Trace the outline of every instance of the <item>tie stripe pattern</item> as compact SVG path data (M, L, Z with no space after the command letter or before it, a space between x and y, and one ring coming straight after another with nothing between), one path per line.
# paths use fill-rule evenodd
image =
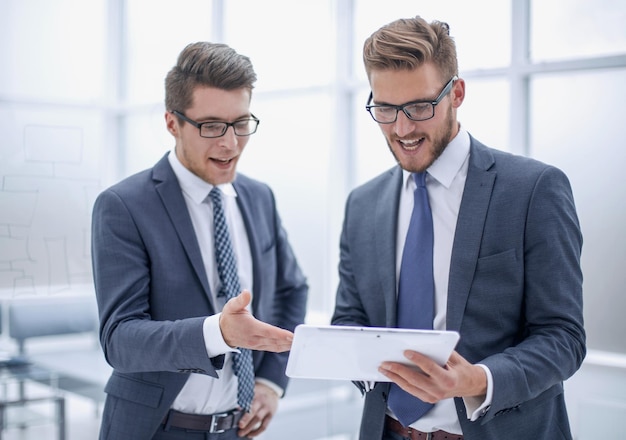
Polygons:
M222 194L219 188L215 187L210 191L209 196L213 206L215 250L220 286L218 296L225 296L227 300L236 297L240 292L240 285L237 272L237 267L222 204ZM233 365L235 374L238 379L238 393L237 398L239 406L249 412L254 392L254 376L252 356L250 349L239 348L240 353L233 353Z
M397 326L402 328L425 329L433 329L434 306L433 252L433 230L432 215L429 203L427 190L425 186L425 172L412 175L417 186L414 195L414 207L409 226L403 252L398 289L397 310ZM389 396L389 406L404 426L408 426L424 415L433 405L422 401L403 390L395 384L391 384Z

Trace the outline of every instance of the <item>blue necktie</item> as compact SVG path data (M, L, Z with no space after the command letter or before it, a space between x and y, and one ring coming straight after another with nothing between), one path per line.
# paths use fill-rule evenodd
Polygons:
M413 174L417 187L414 193L414 207L405 242L402 258L398 288L397 309L397 324L398 328L432 329L434 314L434 289L432 252L433 248L433 225L427 190L425 186L425 172ZM408 426L426 413L434 405L422 401L406 392L392 382L389 397L389 407L404 426Z
M237 296L240 292L240 285L237 272L237 266L230 240L222 203L221 191L215 186L209 194L213 207L214 221L215 251L219 277L221 285L218 296L225 296L227 300ZM233 353L233 362L234 372L238 379L238 391L237 398L239 406L249 412L251 402L254 395L254 376L252 356L250 349L239 348L240 353Z

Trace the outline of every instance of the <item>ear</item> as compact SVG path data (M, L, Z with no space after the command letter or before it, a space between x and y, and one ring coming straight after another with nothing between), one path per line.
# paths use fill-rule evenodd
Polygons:
M452 90L452 104L454 108L458 108L464 100L465 94L465 82L462 78L458 78L454 84Z
M179 133L179 125L177 117L172 113L168 111L166 111L164 117L165 117L166 125L167 130L175 137L177 137Z

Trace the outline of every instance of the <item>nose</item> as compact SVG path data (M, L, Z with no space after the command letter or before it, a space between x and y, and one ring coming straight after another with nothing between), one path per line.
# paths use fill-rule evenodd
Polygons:
M397 117L395 124L395 129L396 133L400 138L412 132L414 128L416 122L408 118L403 111L399 111Z
M219 138L220 142L223 146L231 149L235 148L238 144L238 136L235 134L233 126L228 126L225 133Z

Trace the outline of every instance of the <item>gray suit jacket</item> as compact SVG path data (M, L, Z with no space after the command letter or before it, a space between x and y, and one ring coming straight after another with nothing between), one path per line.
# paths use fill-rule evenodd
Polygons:
M205 349L202 328L205 317L219 312L213 302L199 247L178 181L165 155L153 168L130 177L99 194L93 209L92 234L93 271L99 310L101 342L107 361L115 368L105 390L107 394L101 429L101 439L150 439L191 372L217 377L217 372L223 364L223 355L210 360ZM256 318L291 331L304 320L308 286L289 244L276 209L274 197L268 186L239 174L234 183L251 248L254 280L252 309ZM284 374L288 353L253 352L256 376L267 379L286 389L288 379Z
M460 332L461 338L456 350L470 362L485 364L493 373L494 391L491 408L477 422L468 421L462 398L455 398L458 417L466 440L571 439L563 395L563 382L579 368L586 353L582 306L582 276L580 266L582 238L568 179L560 170L531 159L512 155L488 148L472 138L468 174L460 208L452 250L447 309L447 329ZM347 201L340 247L339 286L332 324L396 327L396 290L395 269L397 216L402 173L398 166L353 191ZM380 440L382 435L388 385L380 383L366 395L361 431L361 440Z

